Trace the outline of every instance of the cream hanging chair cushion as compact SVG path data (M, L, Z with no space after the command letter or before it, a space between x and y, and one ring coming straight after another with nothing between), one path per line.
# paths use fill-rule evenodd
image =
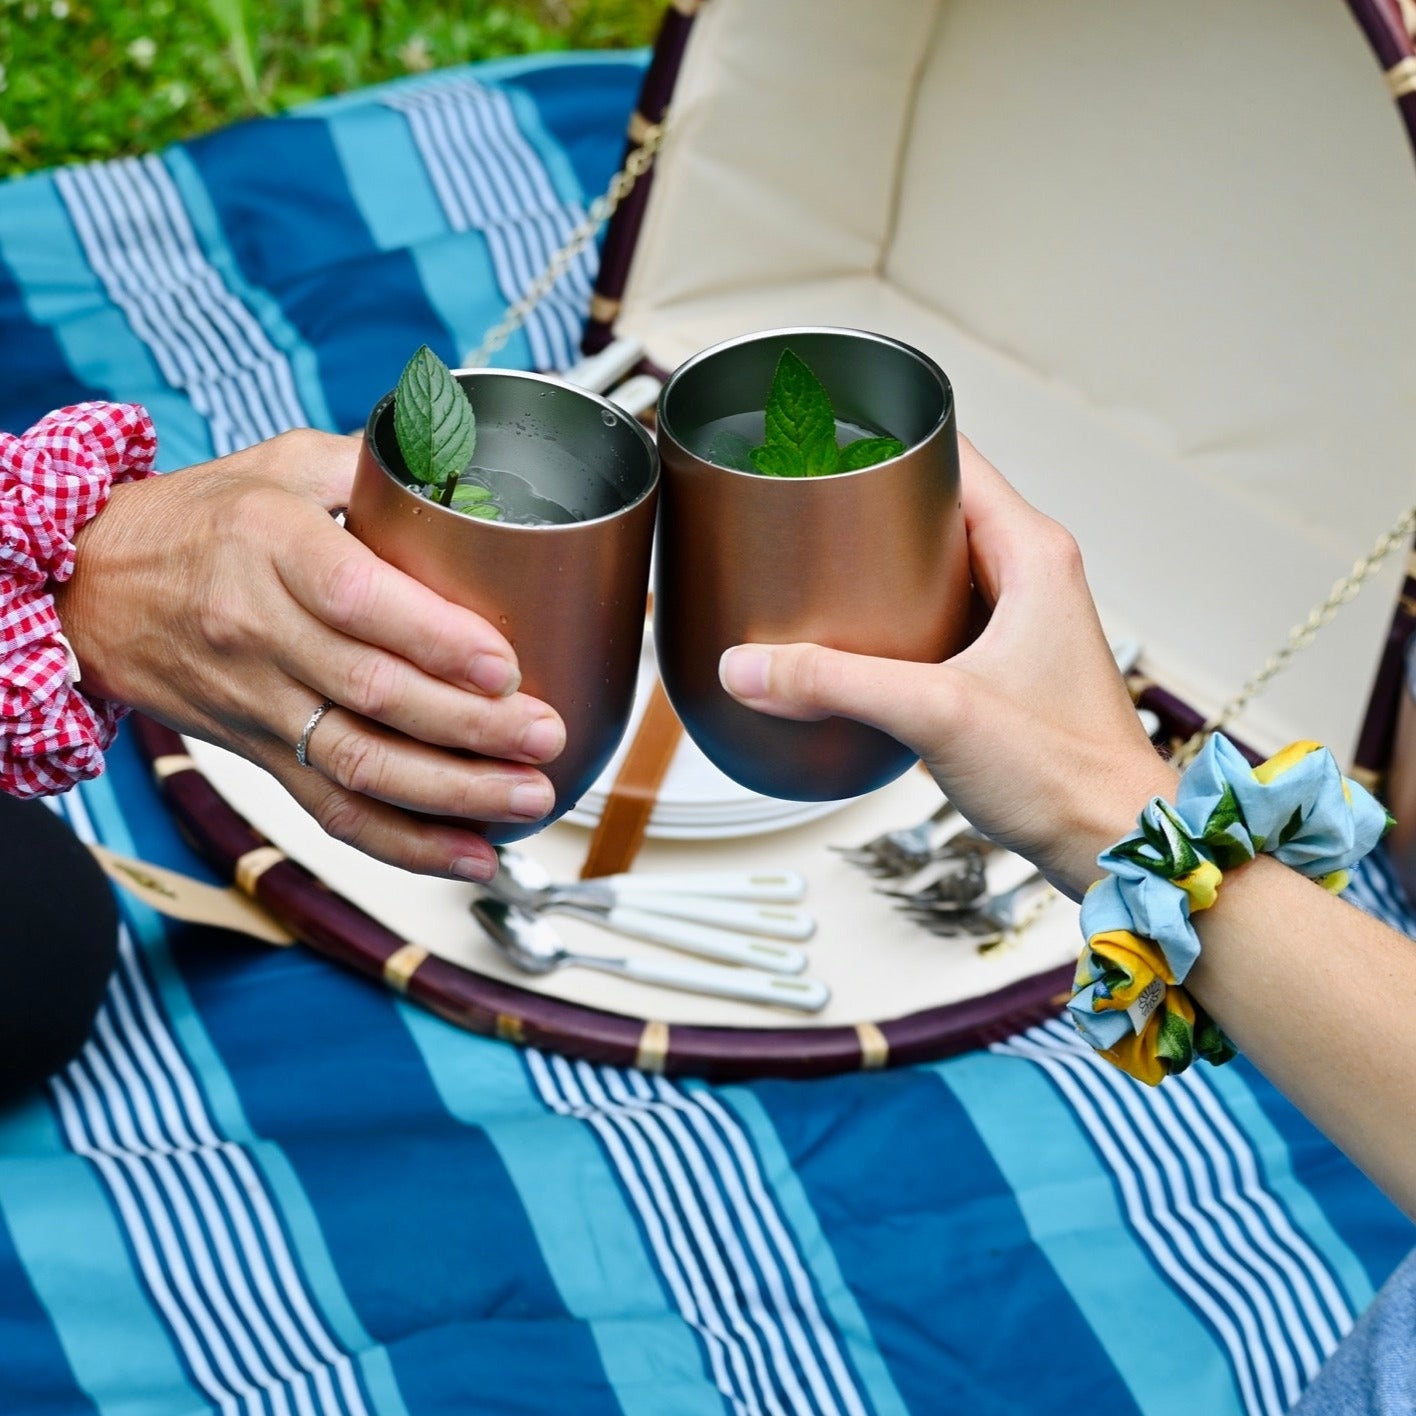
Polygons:
M1153 673L1208 711L1238 688L1416 493L1416 176L1402 126L1368 46L1340 0L1027 4L1020 0L708 0L699 13L671 105L671 123L616 327L667 367L718 339L774 325L821 322L882 330L926 349L952 377L963 427L1028 496L1078 533L1109 630L1142 638ZM1400 555L1236 727L1262 749L1302 735L1352 749L1402 566Z

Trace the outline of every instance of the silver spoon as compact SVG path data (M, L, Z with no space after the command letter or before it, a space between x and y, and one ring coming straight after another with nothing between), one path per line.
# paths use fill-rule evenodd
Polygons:
M581 967L604 972L647 984L727 998L774 1005L806 1012L817 1012L830 1000L829 988L818 980L771 974L755 970L634 957L615 957L567 951L549 923L500 900L478 899L472 906L473 915L515 966L531 974L546 974L562 967Z
M624 905L592 907L555 900L528 898L499 876L481 887L485 894L535 918L543 911L558 912L625 936L659 944L720 963L752 967L783 974L799 974L807 968L807 956L794 945Z

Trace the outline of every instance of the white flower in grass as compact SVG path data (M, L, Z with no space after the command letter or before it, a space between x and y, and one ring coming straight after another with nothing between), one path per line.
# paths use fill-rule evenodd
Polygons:
M67 0L52 0L50 7L50 12L53 18L61 20L67 18L70 12L70 6Z
M132 40L126 47L126 52L135 65L144 70L150 68L156 56L157 46L155 40L148 36L141 36Z
M398 57L408 72L422 72L432 69L434 62L429 41L423 35L415 34L406 41L397 51Z
M162 86L158 91L158 96L164 100L174 111L184 107L191 97L188 86L178 81L172 81Z

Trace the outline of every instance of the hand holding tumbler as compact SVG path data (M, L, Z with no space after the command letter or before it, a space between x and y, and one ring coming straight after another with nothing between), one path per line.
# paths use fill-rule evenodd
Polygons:
M757 713L735 702L718 683L721 653L742 642L815 642L850 652L937 663L963 646L971 595L952 389L943 373L927 356L891 338L847 329L807 328L766 332L719 344L690 359L673 374L661 394L657 434L662 466L655 593L655 638L661 674L669 699L698 747L726 775L761 794L796 800L830 800L863 794L889 782L911 766L915 755L885 733L839 717L800 723ZM839 440L896 437L905 451L875 465L823 475L764 475L736 452L767 436L767 397L784 350L803 360L830 397Z

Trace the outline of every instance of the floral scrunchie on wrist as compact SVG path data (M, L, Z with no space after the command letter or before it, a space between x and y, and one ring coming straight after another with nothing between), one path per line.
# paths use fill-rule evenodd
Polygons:
M25 797L56 793L103 771L103 755L127 709L86 695L78 688L79 668L62 631L50 590L71 577L74 567L74 535L103 508L114 485L152 475L157 440L149 415L140 406L91 402L52 412L20 437L0 433L0 731L0 792Z
M1182 986L1201 950L1191 916L1215 904L1225 871L1266 853L1337 893L1347 887L1349 869L1369 853L1391 823L1384 808L1360 786L1343 777L1331 752L1314 742L1296 742L1255 768L1224 736L1215 733L1181 779L1174 806L1156 797L1142 811L1137 829L1097 858L1108 873L1089 890L1082 904L1081 927L1087 943L1079 959L1069 1011L1081 1035L1118 1067L1152 1085L1187 1067L1196 1056L1217 1064L1234 1056L1233 1046Z

